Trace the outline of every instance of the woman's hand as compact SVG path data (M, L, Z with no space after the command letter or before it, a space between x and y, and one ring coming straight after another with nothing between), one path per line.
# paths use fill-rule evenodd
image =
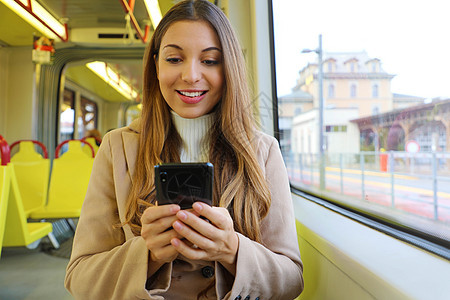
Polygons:
M190 247L178 237L172 237L171 242L172 246L180 253L186 257L192 259L197 260L218 261L229 270L234 273L233 271L235 264L239 241L233 225L233 221L227 209L220 207L212 207L201 202L196 202L193 206L193 211L180 210L176 214L178 220L174 221L172 225L176 232L197 247ZM208 219L209 221L200 218L197 214Z
M176 215L180 210L179 205L163 205L161 206L153 206L146 209L141 218L142 229L141 230L141 235L144 239L147 247L150 252L150 257L153 261L162 263L171 262L178 256L178 252L171 244L171 240L175 238L182 238L175 230L170 228L174 222L178 219Z

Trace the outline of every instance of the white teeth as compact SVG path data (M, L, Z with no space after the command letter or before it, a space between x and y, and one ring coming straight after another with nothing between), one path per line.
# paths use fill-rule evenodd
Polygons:
M203 92L187 92L179 91L179 93L185 96L190 97L197 97L203 94Z

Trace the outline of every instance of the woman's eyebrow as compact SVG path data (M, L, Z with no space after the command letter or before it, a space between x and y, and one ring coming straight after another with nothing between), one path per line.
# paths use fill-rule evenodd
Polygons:
M214 47L209 47L205 49L202 50L202 52L212 51L215 50L221 52L223 51L219 48L212 46Z
M183 48L175 44L169 44L165 46L164 45L163 49L170 47L171 48L175 48L181 50L183 50Z
M163 49L170 48L174 48L179 50L183 50L183 48L178 45L174 44L168 44L164 46ZM206 52L215 50L221 52L223 51L219 48L214 46L211 47L209 47L202 50L202 52Z

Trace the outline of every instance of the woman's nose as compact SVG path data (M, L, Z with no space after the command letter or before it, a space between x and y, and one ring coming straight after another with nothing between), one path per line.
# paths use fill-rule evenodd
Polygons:
M184 66L182 74L182 80L188 83L194 83L200 80L202 75L201 72L199 64L193 61L192 62L186 63Z

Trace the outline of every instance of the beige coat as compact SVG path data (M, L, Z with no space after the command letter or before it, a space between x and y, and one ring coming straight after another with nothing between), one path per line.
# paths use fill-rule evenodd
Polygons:
M73 252L66 272L65 285L75 298L84 300L93 299L123 300L132 299L197 299L197 294L209 285L215 283L215 287L209 290L210 299L252 299L267 300L295 298L303 289L302 264L298 247L292 203L286 169L276 139L262 133L257 134L257 156L271 191L272 203L268 216L262 221L262 244L255 242L240 234L236 266L236 277L232 276L220 263L204 261L191 261L181 256L172 263L164 264L155 274L149 274L149 252L142 237L133 235L129 227L118 228L113 225L124 221L126 200L129 192L137 154L139 133L139 125L136 120L130 126L109 132L104 138L95 160L89 185L74 239Z

